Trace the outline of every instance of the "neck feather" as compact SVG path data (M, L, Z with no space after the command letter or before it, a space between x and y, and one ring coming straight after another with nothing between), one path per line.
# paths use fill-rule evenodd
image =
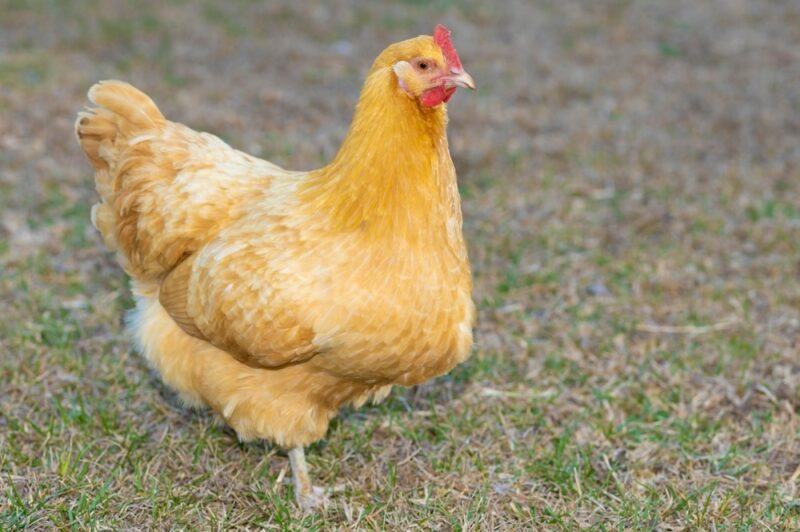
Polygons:
M447 115L444 106L426 109L402 92L389 68L375 67L370 73L364 85L350 130L339 152L330 164L311 173L301 193L304 202L313 212L327 215L327 224L334 230L364 230L371 233L391 234L415 240L422 233L443 225L458 207L455 173L450 157L446 134Z

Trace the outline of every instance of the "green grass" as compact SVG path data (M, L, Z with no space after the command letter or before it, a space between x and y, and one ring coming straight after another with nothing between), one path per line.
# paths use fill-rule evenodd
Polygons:
M800 528L800 282L800 179L797 66L779 52L797 48L800 12L794 2L777 0L754 11L709 3L545 2L493 7L482 2L375 2L350 10L337 4L325 9L294 3L203 3L2 2L0 10L0 110L11 119L0 122L0 399L0 529L208 528L507 529L597 529L790 530ZM94 195L88 166L74 143L70 125L91 83L112 76L132 80L153 96L169 117L216 133L235 146L293 169L311 169L331 157L343 137L362 75L384 44L426 31L439 21L452 25L463 62L479 83L478 94L458 94L451 103L450 143L458 174L479 312L474 354L451 374L414 389L398 389L382 404L344 411L307 455L315 481L332 489L332 504L320 514L300 515L294 504L287 457L265 442L241 443L208 412L186 409L133 350L121 321L132 302L124 276L88 222Z

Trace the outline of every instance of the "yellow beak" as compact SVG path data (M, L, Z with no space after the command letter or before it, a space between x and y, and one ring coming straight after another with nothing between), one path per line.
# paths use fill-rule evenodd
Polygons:
M445 82L446 86L455 87L461 87L475 90L476 86L472 76L463 69L457 69L453 68L451 71L451 75L442 78Z

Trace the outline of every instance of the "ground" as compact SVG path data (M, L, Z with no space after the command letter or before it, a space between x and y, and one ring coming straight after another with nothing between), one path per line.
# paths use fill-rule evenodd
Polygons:
M623 529L797 529L800 521L800 4L792 0L641 1L435 2L54 2L0 1L0 488L0 528L139 528L320 527L412 529L618 528ZM477 94L458 93L450 103L450 141L459 179L479 315L473 356L450 375L415 389L398 389L381 405L345 412L307 456L317 482L334 488L331 506L320 514L303 516L294 508L286 454L262 443L242 443L207 412L187 410L152 374L126 337L121 316L132 304L125 277L88 222L94 195L89 167L73 138L72 123L92 82L110 77L131 81L154 97L168 117L217 134L236 147L294 169L312 169L330 158L344 136L365 70L385 44L430 31L438 21L450 25L464 64L478 82Z

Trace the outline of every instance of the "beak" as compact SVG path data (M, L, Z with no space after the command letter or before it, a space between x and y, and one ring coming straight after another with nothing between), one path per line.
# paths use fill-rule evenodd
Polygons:
M472 76L463 69L451 68L451 75L442 78L445 82L446 86L453 87L461 87L475 90L476 86Z

